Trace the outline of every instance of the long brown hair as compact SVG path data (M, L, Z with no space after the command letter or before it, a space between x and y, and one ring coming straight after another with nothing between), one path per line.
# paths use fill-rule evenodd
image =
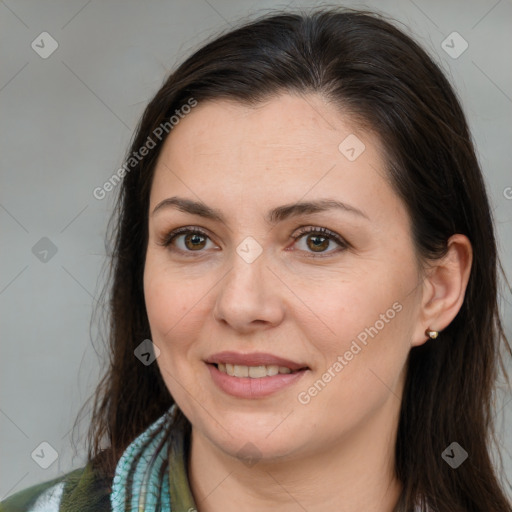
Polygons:
M134 349L146 338L151 338L143 291L143 274L148 236L149 195L156 161L166 137L155 138L155 130L192 98L197 102L226 97L251 106L282 92L321 94L377 134L386 146L388 178L407 208L412 222L414 243L420 259L438 258L445 254L449 237L460 232L470 239L475 254L464 302L457 316L438 339L411 349L396 441L396 475L404 485L401 502L408 511L416 504L441 512L503 512L512 510L490 458L491 441L496 442L493 413L495 388L499 375L498 361L508 380L500 348L512 351L501 324L497 300L499 264L492 217L482 175L464 114L453 89L434 61L415 42L382 16L375 13L336 8L302 13L282 12L264 16L216 38L194 53L173 72L148 105L140 121L127 158L146 144L151 135L155 146L124 174L107 237L113 241L109 266L108 300L108 367L95 393L88 439L88 457L110 476L125 447L174 403L155 364L144 366L134 355ZM454 470L440 456L454 440L468 452L470 458Z

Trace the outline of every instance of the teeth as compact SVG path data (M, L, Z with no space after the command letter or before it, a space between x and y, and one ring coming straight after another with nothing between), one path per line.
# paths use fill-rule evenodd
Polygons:
M234 376L237 377L248 377L249 375L249 367L246 366L234 365Z
M231 376L240 377L260 378L280 374L287 374L292 373L291 369L284 367L280 367L276 365L245 366L219 363L218 366L218 370Z
M273 376L278 374L279 372L279 367L276 365L268 365L270 366L266 366L266 371L268 376Z
M248 367L248 376L252 378L258 378L265 377L267 376L266 367L264 366L257 366L255 367Z

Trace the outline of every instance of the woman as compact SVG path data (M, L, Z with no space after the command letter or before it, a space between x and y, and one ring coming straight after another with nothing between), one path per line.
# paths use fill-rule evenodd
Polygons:
M500 512L512 510L491 461L488 439L493 433L492 402L501 342L509 351L497 308L497 253L488 199L463 112L453 90L437 66L416 43L378 15L350 10L319 10L310 15L285 13L268 16L221 36L197 51L171 75L144 112L124 167L118 174L120 191L115 219L111 295L111 366L97 389L89 440L88 466L14 495L1 504L1 510L128 510L219 511L244 510Z

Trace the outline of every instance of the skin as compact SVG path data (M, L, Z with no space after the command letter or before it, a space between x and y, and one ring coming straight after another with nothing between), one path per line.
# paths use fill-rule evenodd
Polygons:
M199 512L243 510L377 512L392 512L403 486L393 475L395 439L409 349L427 342L426 328L440 331L452 322L462 303L471 265L471 245L465 236L453 235L446 258L431 263L427 273L418 264L406 208L385 178L383 153L378 136L358 128L350 118L316 95L300 96L281 94L254 108L227 100L202 102L171 131L158 160L150 197L149 237L144 277L144 290L153 341L161 351L157 363L170 393L193 426L188 472L191 487ZM299 382L266 398L246 399L229 396L214 385L204 359L223 350L242 352L266 352L307 364L309 369ZM347 351L360 332L373 325L397 302L402 308L362 348L307 404L299 403L298 394L308 390ZM265 213L278 205L331 197L361 210L366 217L338 209L285 219L272 226L265 222ZM151 213L161 201L174 195L202 202L221 211L226 222L210 220L170 207ZM326 227L350 243L344 250L333 240L315 251L316 234L306 234L296 241L290 238L301 226ZM185 226L201 227L207 234L197 249L181 235L167 248L160 243L171 230ZM337 148L349 134L355 134L367 147L352 163ZM263 253L250 264L237 254L236 248L249 235L259 243ZM242 455L250 449L258 453L254 465L245 464Z

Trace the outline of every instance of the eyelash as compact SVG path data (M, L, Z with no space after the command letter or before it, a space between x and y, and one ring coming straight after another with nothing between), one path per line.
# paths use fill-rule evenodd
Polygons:
M290 238L296 241L298 240L307 234L314 234L322 236L334 241L341 247L337 250L321 253L309 253L307 257L320 258L336 254L351 247L349 243L336 233L329 230L328 228L310 226L301 228L300 232L295 235L291 235ZM164 236L160 244L165 247L169 247L175 238L183 234L196 234L210 238L206 232L198 228L192 227L181 227L170 232ZM200 256L202 251L184 251L180 249L176 249L181 253L191 257L198 257L192 253L198 252Z

